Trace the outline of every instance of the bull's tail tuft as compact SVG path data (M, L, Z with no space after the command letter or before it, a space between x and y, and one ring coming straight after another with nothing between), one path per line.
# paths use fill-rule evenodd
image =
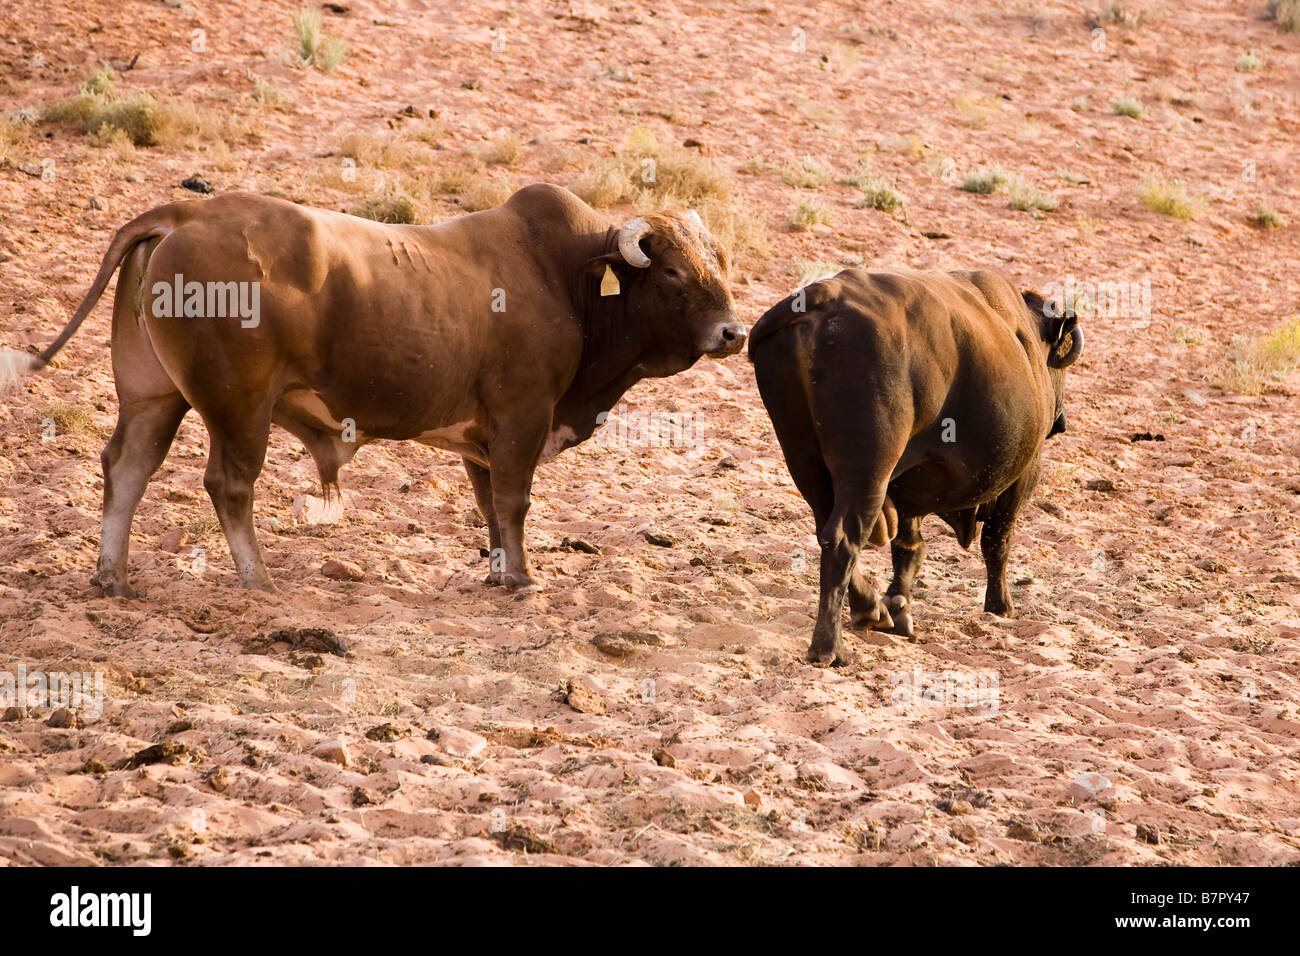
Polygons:
M27 377L42 366L38 357L25 352L7 349L0 349L0 397L16 392Z
M30 374L46 366L77 330L96 304L125 255L140 241L167 236L179 220L173 204L153 210L138 217L119 230L111 243L93 283L74 315L65 326L53 343L38 356L12 350L0 349L0 397L15 389Z

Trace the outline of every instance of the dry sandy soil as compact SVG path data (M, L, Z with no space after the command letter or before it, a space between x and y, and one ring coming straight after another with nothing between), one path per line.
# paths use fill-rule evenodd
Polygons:
M124 66L120 88L170 93L253 125L228 143L116 151L65 125L41 124L0 177L0 345L45 347L77 306L116 228L146 208L184 197L186 176L343 209L356 199L337 184L342 134L400 130L407 105L444 125L429 173L508 131L526 143L520 164L487 170L490 180L571 182L643 126L665 143L696 140L771 234L771 249L737 280L737 303L749 324L812 269L858 264L953 268L992 263L1028 289L1077 277L1152 283L1151 319L1091 318L1087 354L1071 373L1070 432L1051 441L1043 481L1020 526L1011 572L1018 619L982 614L983 564L932 519L913 640L853 632L857 663L835 671L802 662L814 618L817 563L811 516L790 480L743 355L634 388L628 412L695 416L697 442L671 448L593 440L540 469L528 528L542 592L516 597L486 586L471 491L457 459L412 445L367 446L344 472L347 513L335 526L296 524L291 503L317 481L309 457L278 430L258 487L259 532L279 595L240 592L202 485L206 432L190 417L137 514L131 566L140 599L106 600L90 588L101 508L98 454L116 419L104 303L50 369L0 406L0 667L104 672L104 712L72 727L49 726L50 707L0 723L0 858L12 863L1293 864L1300 860L1300 648L1296 376L1248 397L1213 384L1232 336L1258 333L1300 308L1295 226L1258 230L1247 219L1260 200L1299 217L1300 36L1281 32L1257 2L1149 3L1141 25L1106 24L1101 47L1078 3L537 3L350 0L324 24L351 47L336 71L293 66L289 2L10 0L0 12L0 111L35 109L66 95L102 60ZM906 216L855 207L862 193L835 180L814 191L785 185L774 169L809 156L845 177L864 147L907 197ZM997 162L1056 194L1060 208L1038 216L957 188L943 156L960 172ZM1158 215L1134 199L1139 180L1150 171L1178 178L1210 205L1196 221ZM899 698L901 680L939 672L996 685L996 703ZM289 627L333 629L347 646L343 656L261 638ZM830 208L831 224L794 233L785 218L808 195ZM252 74L289 92L293 102L268 111L249 101ZM42 421L67 406L89 412L42 442ZM358 566L362 581L333 581L320 571L331 557ZM1110 783L1092 799L1069 788L1087 772ZM1147 104L1141 120L1111 111L1122 95ZM57 165L53 183L21 170L47 158ZM158 546L176 528L190 535L178 555ZM147 746L163 761L114 769ZM594 637L626 632L643 640L596 647ZM883 550L862 559L877 576L888 567ZM1234 68L1247 50L1263 58L1257 71ZM563 547L565 537L590 541L598 555Z

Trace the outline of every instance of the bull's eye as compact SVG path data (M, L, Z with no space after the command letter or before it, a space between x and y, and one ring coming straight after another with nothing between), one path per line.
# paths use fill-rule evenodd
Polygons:
M676 280L680 278L680 273L674 268L668 267L664 269L664 273L668 278Z

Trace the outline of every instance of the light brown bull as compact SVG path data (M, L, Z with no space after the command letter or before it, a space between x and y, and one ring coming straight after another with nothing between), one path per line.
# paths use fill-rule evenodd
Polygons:
M38 357L12 352L0 356L0 379L42 368L78 328L121 265L114 307L111 350L120 409L116 430L103 452L104 510L96 583L109 595L128 595L127 552L134 511L189 409L199 412L211 437L205 484L221 523L242 586L274 590L253 531L253 492L274 422L298 437L312 454L327 494L337 494L338 471L364 444L379 439L412 440L461 455L489 530L494 565L488 582L515 588L532 584L522 535L536 465L589 437L606 411L638 380L682 372L705 354L720 357L740 351L746 339L727 285L727 257L694 213L657 213L614 227L566 190L543 184L523 188L500 207L433 226L389 225L243 193L169 204L140 216L118 232L84 301L55 342Z

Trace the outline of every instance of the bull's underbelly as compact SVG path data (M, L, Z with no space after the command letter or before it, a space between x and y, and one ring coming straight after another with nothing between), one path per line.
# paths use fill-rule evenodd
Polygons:
M1017 481L1042 450L1011 454L1003 458L976 456L971 460L952 453L917 454L909 465L906 455L890 481L888 495L902 516L911 516L958 511L979 506L995 499Z
M492 436L482 421L483 415L470 416L457 421L441 422L399 433L368 431L363 423L332 411L319 393L308 388L294 388L284 393L276 403L275 410L278 417L293 419L317 431L346 437L360 445L377 440L410 440L464 457L488 468ZM571 428L559 427L549 432L539 459L539 464L549 461L575 442L576 436Z

